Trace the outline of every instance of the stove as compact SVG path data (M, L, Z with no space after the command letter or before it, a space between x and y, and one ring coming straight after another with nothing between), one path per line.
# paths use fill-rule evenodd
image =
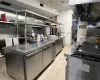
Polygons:
M66 75L66 80L100 80L100 69L99 71L100 67L100 44L94 44L86 43L82 43L84 44L76 48L77 49L73 51L75 52L71 55L67 57L67 63L68 63L66 67L66 73L67 77Z

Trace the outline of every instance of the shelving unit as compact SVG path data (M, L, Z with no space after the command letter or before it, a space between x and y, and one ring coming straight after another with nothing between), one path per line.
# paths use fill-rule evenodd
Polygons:
M33 12L28 10L19 10L21 11L17 11L17 23L18 21L17 26L17 34L19 30L18 29L19 27L24 26L24 37L19 37L20 39L25 38L25 43L27 43L27 39L30 37L27 37L27 27L36 27L34 28L38 27L42 27L40 26L47 27L47 25L38 23L34 23L34 21L32 24L32 21L30 22L27 21L27 18L31 18L41 20L47 20L47 18L46 17ZM19 21L18 17L19 15L23 16L25 18L24 21L20 22Z
M24 26L25 27L24 30L24 37L17 37L20 38L25 38L25 43L27 43L27 27L42 27L40 26L45 27L50 26L51 28L51 25L45 25L44 23L42 24L32 22L28 22L27 19L27 18L31 18L39 20L47 21L51 23L56 23L58 25L64 25L53 20L41 15L31 11L24 9L25 10L21 10L17 11L17 33L17 35L19 30L18 29L20 26ZM19 18L19 14L20 15L24 17L24 21L22 21L20 22L18 18Z

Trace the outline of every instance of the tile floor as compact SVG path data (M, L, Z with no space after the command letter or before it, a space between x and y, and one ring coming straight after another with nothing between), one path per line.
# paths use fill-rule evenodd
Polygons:
M58 55L54 61L47 69L48 70L45 70L43 74L37 79L39 80L65 80L65 68L66 64L67 64L65 56L64 58L64 53L68 51L70 48L70 46L66 46L68 47L64 47L60 54ZM0 58L0 80L14 80L8 76L6 70L5 59L4 58Z

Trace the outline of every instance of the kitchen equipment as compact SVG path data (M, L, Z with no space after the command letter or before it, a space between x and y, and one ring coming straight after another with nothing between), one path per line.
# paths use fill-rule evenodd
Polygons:
M67 63L66 70L66 80L99 80L100 78L100 73L99 69L100 65L100 44L93 44L86 42L87 43L82 43L84 44L80 45L76 48L75 48L73 53L67 57L68 65Z
M40 34L38 34L37 37L37 43L40 43Z
M56 35L57 33L57 28L53 27L50 27L50 34L52 35Z
M41 72L42 71L55 59L55 49L54 42L50 41L46 42L40 43L39 44L37 43L33 45L34 44L24 44L20 45L20 44L17 45L4 48L4 50L6 61L7 71L8 75L12 77L17 80L32 80L36 78Z
M68 63L66 71L67 69L67 73L68 77L66 78L69 78L65 80L99 80L100 78L100 73L99 69L100 65L100 57L99 59L94 57L87 56L77 55L73 55L69 57L68 58Z
M1 14L1 21L7 21L6 16L6 14Z
M84 55L96 57L96 58L100 58L100 44L93 43L85 42L77 49L76 48L75 54L79 54Z
M44 68L49 65L48 62L49 64L52 60L52 53L51 55L52 51L52 47L51 46L53 45L48 45L44 47L43 52L43 64Z
M42 38L44 39L44 42L47 42L47 37Z
M42 57L42 50L40 49L27 55L26 56L26 67L27 73L26 71L27 76L27 80L32 80L43 70Z

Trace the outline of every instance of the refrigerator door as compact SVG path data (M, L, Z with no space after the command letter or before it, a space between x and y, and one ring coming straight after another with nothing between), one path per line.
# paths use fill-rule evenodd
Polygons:
M49 65L52 60L52 45L49 45L49 46L43 49L43 65L45 69L48 65Z
M43 69L42 56L42 51L37 51L33 56L31 52L30 55L27 55L26 60L26 70L27 80L33 80Z
M62 49L63 45L62 40L60 40L56 42L56 56Z

